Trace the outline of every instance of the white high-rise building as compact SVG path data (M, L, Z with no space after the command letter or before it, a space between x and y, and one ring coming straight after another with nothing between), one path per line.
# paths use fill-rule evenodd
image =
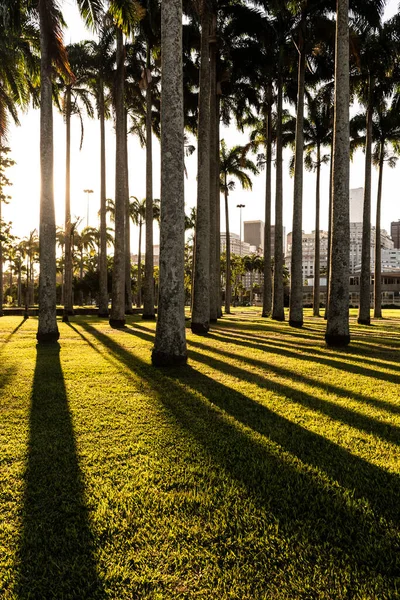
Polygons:
M350 191L350 223L363 223L363 214L364 192L364 188L360 188L352 189Z

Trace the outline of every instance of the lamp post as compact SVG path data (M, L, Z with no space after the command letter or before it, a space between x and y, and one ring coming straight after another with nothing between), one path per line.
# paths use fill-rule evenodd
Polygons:
M238 208L240 209L240 256L242 256L242 208L246 207L245 206L244 204L238 204L237 207Z
M87 207L87 223L86 227L88 227L89 223L89 195L94 193L93 190L89 189L84 189L86 190L83 190L86 195Z

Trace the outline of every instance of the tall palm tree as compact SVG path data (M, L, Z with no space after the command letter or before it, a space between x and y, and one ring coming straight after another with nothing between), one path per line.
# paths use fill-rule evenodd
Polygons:
M318 93L314 96L307 94L307 117L304 121L305 161L306 170L316 172L315 229L314 283L313 298L313 316L319 316L320 296L320 179L321 167L329 161L329 154L323 154L323 147L331 144L332 126L332 113L330 104L323 101L324 100Z
M229 196L229 192L235 190L235 183L234 178L238 180L244 190L252 190L252 182L246 170L255 175L259 174L258 168L252 160L244 156L244 148L240 146L236 146L230 149L227 148L225 141L222 138L220 148L220 192L224 194L225 206L226 242L226 269L225 280L226 284L225 295L225 313L230 314L231 298L231 268L230 261L231 257L230 248L229 206L228 200Z
M349 85L349 0L337 0L337 13L335 63L335 107L334 130L333 163L332 231L330 264L329 303L325 341L330 346L346 346L350 343L349 320L349 255L350 237L349 214L349 160L350 156L349 141L349 104L350 100Z
M85 42L66 46L70 66L74 73L73 77L68 76L60 81L59 88L63 93L62 110L66 126L66 172L65 195L65 253L64 268L65 272L64 283L64 301L63 322L69 322L69 315L73 314L72 285L72 264L71 229L70 186L71 124L71 116L78 115L81 125L81 136L80 147L82 147L83 139L83 114L84 108L89 117L93 117L93 110L89 91L87 87L88 78L88 55Z
M95 98L100 128L100 244L99 267L99 307L98 316L103 317L109 317L108 303L107 264L107 234L106 211L106 155L105 132L105 120L110 117L110 96L106 90L111 84L114 61L113 43L114 39L112 23L109 15L105 15L99 29L99 38L97 42L93 41L87 42L87 49L90 59L90 65L92 72L88 84Z
M40 246L39 310L39 320L37 336L38 343L54 342L58 340L59 334L56 318L56 259L55 252L56 238L53 179L53 150L52 73L54 64L67 75L71 75L66 52L63 43L61 27L61 15L55 0L40 0L34 10L38 13L40 28L40 40L41 58L40 72L41 76L40 99L40 141L41 175L40 222L39 232ZM102 0L76 0L82 15L87 23L93 23L95 17L102 9Z
M198 139L198 165L197 188L196 238L195 257L193 302L191 326L192 332L201 335L205 334L209 331L210 311L210 73L209 54L210 17L211 17L208 0L202 0L200 4L201 32L200 67L199 98Z
M152 363L157 366L182 364L187 362L184 305L185 298L184 283L184 139L182 49L182 0L171 0L162 4L161 34L162 56L162 90L163 100L161 108L161 214L159 291L158 316L154 349L152 353Z

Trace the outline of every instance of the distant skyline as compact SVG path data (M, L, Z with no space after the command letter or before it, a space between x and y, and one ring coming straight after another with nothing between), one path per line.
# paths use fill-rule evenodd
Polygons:
M39 171L39 111L30 109L28 113L20 116L21 128L11 125L8 143L11 149L11 157L18 163L7 173L13 184L9 191L12 198L10 205L4 207L4 219L13 221L13 232L20 237L28 235L30 230L38 227L39 213L40 176ZM90 226L98 226L100 162L99 141L99 126L97 120L86 119L83 147L79 152L80 123L78 118L73 118L71 150L71 193L72 215L83 217L82 226L86 226L86 196L83 190L88 188L94 191L90 199ZM265 172L261 172L259 176L253 179L253 191L243 192L239 186L231 193L229 202L231 231L239 234L239 210L235 205L244 204L242 215L243 221L264 220ZM54 147L56 224L63 227L64 219L65 169L65 128L62 117L54 107ZM383 184L382 227L390 232L390 222L400 220L400 200L398 192L400 185L400 163L393 169L385 167ZM145 151L131 135L129 142L130 194L140 199L145 196ZM63 2L63 13L69 28L65 33L65 43L71 43L94 36L85 30L73 1ZM314 228L315 210L315 175L304 171L304 193L303 230L310 233ZM197 152L185 159L188 177L185 181L185 196L187 213L196 203ZM285 151L284 157L284 224L287 232L291 231L292 214L293 182L288 173L288 163L291 152ZM114 198L115 146L113 127L111 121L107 126L106 138L107 148L107 197ZM329 165L323 167L321 175L321 229L328 229ZM350 167L350 188L364 187L364 154L358 151ZM221 138L225 139L229 146L248 142L248 134L242 134L232 126L221 130ZM153 157L154 171L154 196L159 197L160 166L158 141L154 139ZM372 203L372 222L374 222L377 188L377 171L373 168ZM388 0L384 18L389 18L397 12L398 0ZM132 226L132 252L137 252L137 230ZM225 232L225 218L223 206L221 201L221 230ZM155 230L155 243L158 243L158 226ZM273 181L273 195L276 190ZM274 210L271 218L274 222Z

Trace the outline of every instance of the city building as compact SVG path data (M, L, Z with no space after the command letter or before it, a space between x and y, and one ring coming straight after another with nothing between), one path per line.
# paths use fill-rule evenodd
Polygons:
M253 221L244 221L243 226L243 237L244 241L248 243L252 246L255 246L262 253L264 246L264 222L260 220Z
M355 273L361 264L362 246L362 231L363 229L362 222L350 222L350 273ZM389 250L393 249L393 241L385 230L381 230L381 242L382 254L385 250ZM375 247L375 227L371 227L371 270L373 271Z
M350 191L350 223L363 223L363 215L364 193L364 188L360 188L352 189Z
M391 237L394 243L394 248L396 249L400 249L400 220L396 221L398 222L392 222L391 225Z
M315 230L311 233L303 233L302 240L302 251L303 259L302 268L303 280L314 277L315 244ZM328 245L328 233L325 231L320 231L320 270L324 271L327 267ZM291 267L292 241L292 233L289 233L287 237L287 252L286 254L285 263L290 273Z
M230 250L231 254L237 254L241 256L244 256L251 253L251 245L245 241L240 242L240 238L238 234L234 233L230 233ZM221 231L220 238L220 242L221 252L226 252L226 233Z

